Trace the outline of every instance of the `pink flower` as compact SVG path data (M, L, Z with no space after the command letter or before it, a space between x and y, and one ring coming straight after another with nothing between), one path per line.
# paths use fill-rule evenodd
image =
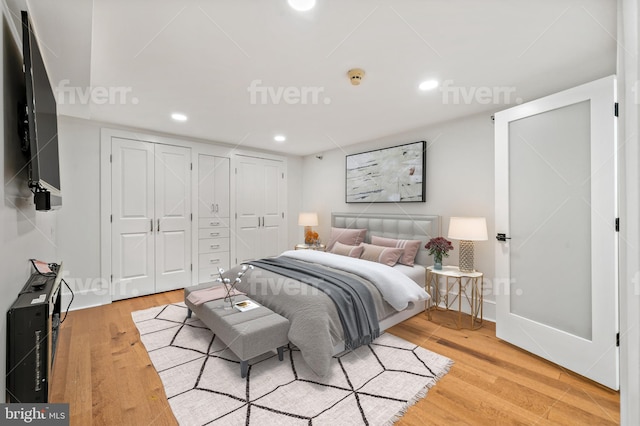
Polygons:
M443 237L437 237L429 240L429 242L424 247L429 250L429 255L434 255L439 258L444 257L448 257L448 251L453 249L452 243Z

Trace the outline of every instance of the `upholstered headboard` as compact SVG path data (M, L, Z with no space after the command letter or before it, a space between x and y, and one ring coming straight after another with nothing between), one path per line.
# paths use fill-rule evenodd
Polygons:
M360 229L364 228L368 229L366 242L370 242L372 235L389 238L413 240L421 240L422 242L420 250L416 257L416 263L426 267L431 264L428 253L424 246L428 240L441 235L440 216L430 215L386 214L356 213L332 213L332 226L338 228L353 228Z

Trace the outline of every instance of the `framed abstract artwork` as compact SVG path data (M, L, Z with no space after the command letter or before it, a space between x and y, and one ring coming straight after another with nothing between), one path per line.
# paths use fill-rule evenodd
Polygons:
M426 140L412 143L350 155L346 155L346 203L390 203L425 202L426 158Z

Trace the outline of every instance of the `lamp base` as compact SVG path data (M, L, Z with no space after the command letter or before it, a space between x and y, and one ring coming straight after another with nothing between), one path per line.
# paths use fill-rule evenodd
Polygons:
M459 270L462 272L474 272L474 242L467 240L460 240L459 266Z

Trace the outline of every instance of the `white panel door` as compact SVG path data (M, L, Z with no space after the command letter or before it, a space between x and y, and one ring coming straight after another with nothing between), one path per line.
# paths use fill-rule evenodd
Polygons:
M219 157L200 153L198 163L199 200L198 204L200 217L211 217L228 218L230 209L229 203L230 197L230 187L229 189L230 171L229 158Z
M214 172L214 184L213 182L215 197L215 209L214 216L221 218L229 218L230 210L230 162L229 158L215 157Z
M282 196L279 186L282 179L282 162L265 160L261 171L262 175L261 181L263 186L262 191L264 195L263 199L262 224L260 243L261 250L260 257L270 257L279 255L282 250L280 239L282 234L281 227L283 222L280 197Z
M615 228L617 212L615 114L615 77L609 77L500 112L495 116L496 134L496 231L510 238L496 244L496 281L509 283L504 287L495 286L497 307L496 333L498 337L613 389L619 388L617 335L618 330L617 235Z
M158 144L155 147L155 174L156 256L156 292L165 291L185 287L191 285L191 152L189 148Z
M140 295L153 293L155 289L154 242L154 165L153 144L123 139L113 139L112 146L112 212L113 216L112 231L112 299L117 300Z
M260 246L260 235L264 194L264 185L262 181L263 173L263 164L255 158L238 156L237 166L236 189L236 210L237 214L236 229L236 239L237 263L255 259L259 257L261 251Z

